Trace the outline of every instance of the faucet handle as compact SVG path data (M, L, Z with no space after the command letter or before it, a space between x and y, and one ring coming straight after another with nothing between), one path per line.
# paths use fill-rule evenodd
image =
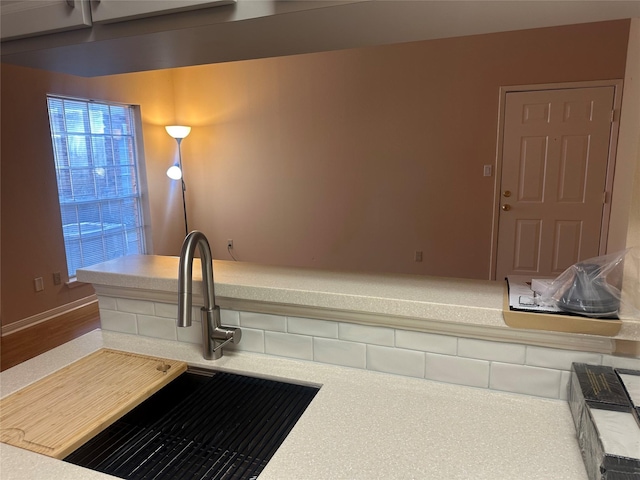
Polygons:
M240 328L234 327L221 326L213 329L212 333L211 338L215 340L224 340L223 342L213 347L213 351L217 351L230 342L236 344L240 342L242 336L242 332Z
M240 328L220 325L222 326L216 327L212 330L211 338L218 340L231 340L235 343L237 343L241 340L242 333Z
M242 337L242 331L240 328L230 327L224 327L232 330L232 339L234 344L238 344L240 341Z

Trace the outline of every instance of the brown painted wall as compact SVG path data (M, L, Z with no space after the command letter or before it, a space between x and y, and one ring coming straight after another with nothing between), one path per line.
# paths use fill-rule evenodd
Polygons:
M183 233L180 193L164 174L176 154L176 144L164 131L163 125L182 122L195 127L183 144L190 227L203 230L212 242L215 258L226 258L226 238L234 238L236 256L245 261L356 270L387 271L479 278L488 278L494 178L482 177L482 165L495 163L498 86L623 78L629 21L622 21L279 58L89 79L2 65L2 233L2 322L3 326L91 294L91 288L53 287L51 273L66 271L45 99L46 92L141 104L155 254L177 254ZM45 278L45 292L34 293L33 277ZM424 262L413 263L413 250L424 250Z
M624 78L628 21L485 35L181 69L174 71L177 119L195 128L183 144L191 226L203 230L212 242L216 258L227 258L226 240L233 238L235 256L244 261L337 269L408 273L489 279L494 178L483 177L483 165L495 164L499 86ZM414 262L415 250L423 251L423 263Z
M73 290L53 286L52 273L56 271L66 272L66 267L59 209L57 205L57 193L45 94L51 90L55 91L60 85L56 78L46 75L34 75L33 71L2 65L2 142L1 146L2 218L2 325L6 324L91 294L90 287ZM36 294L33 281L35 277L43 277L46 291ZM70 77L64 79L70 89L79 87L81 83Z
M59 271L65 276L67 271L46 102L46 93L142 104L143 130L151 180L156 182L154 161L160 156L162 165L166 164L172 140L165 135L163 125L173 121L172 83L169 72L163 71L137 75L117 76L99 79L87 79L2 64L1 82L2 102L1 184L2 200L1 221L2 269L1 273L2 325L6 325L91 295L94 291L89 284L75 288L53 285L53 272ZM45 291L34 292L35 277L44 277ZM163 222L164 214L155 211L151 221ZM156 220L156 212L161 218Z

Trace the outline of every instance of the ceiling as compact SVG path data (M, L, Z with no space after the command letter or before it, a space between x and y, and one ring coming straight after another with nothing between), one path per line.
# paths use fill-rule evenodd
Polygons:
M95 76L334 50L469 35L640 17L640 1L524 0L489 1L481 0L334 0L237 0L237 4L98 26L93 28L1 43L1 54L4 62L83 76Z

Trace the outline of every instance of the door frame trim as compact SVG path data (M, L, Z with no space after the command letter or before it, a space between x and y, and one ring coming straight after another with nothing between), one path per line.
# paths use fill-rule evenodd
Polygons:
M603 208L600 238L599 255L606 254L611 208L611 203L616 157L623 83L622 78L612 80L604 80L560 83L505 86L499 88L498 118L497 127L496 154L494 169L494 192L492 221L491 246L489 272L491 280L496 280L499 217L500 209L500 189L502 172L504 128L506 97L507 93L518 92L574 89L600 87L614 87L614 109L616 113L611 124L605 187L607 198Z

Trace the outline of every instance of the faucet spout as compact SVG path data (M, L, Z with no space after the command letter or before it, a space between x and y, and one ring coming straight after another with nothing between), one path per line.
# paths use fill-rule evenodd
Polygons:
M232 327L226 327L221 325L219 306L216 305L215 296L211 248L205 235L199 231L193 231L188 234L183 243L180 256L178 279L178 314L177 323L178 327L190 327L192 323L192 304L193 262L196 248L199 249L201 261L204 305L201 309L203 344L203 355L205 359L217 359L222 357L222 347L230 342L237 343L241 340L241 329Z
M201 260L204 306L208 309L215 307L215 296L213 276L212 257L210 246L206 237L202 232L196 231L192 231L185 239L182 246L180 257L178 281L179 282L178 291L179 296L178 313L178 327L189 327L192 323L192 277L193 261L196 248L199 248Z

